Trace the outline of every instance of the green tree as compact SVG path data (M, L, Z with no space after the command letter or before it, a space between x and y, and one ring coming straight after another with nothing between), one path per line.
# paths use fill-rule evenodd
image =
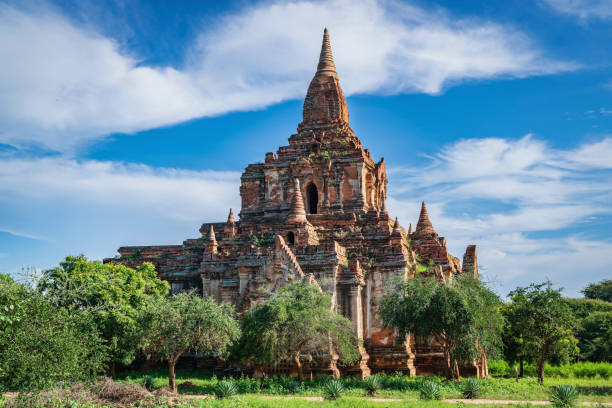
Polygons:
M158 278L153 264L145 263L135 269L129 268L121 264L108 263L104 264L99 261L90 261L83 255L78 256L68 256L58 267L44 271L38 286L40 291L57 307L63 308L70 312L77 311L88 311L92 316L97 327L109 349L111 375L114 375L115 362L129 364L134 360L137 351L142 345L143 334L141 329L140 318L149 301L163 298L168 293L168 283Z
M592 283L587 286L582 292L586 298L593 299L597 299L602 300L608 302L612 302L612 280L603 280L598 283Z
M228 304L219 305L209 298L203 299L194 292L187 292L150 302L145 319L148 323L146 327L147 339L146 354L153 355L167 360L169 368L169 385L176 393L175 372L175 365L183 353L189 350L196 353L223 353L230 344L237 339L240 333L238 324L234 317L234 308Z
M107 357L106 348L97 333L91 314L83 311L76 313L69 313L64 309L57 309L45 297L25 283L18 283L6 275L0 275L0 388L10 388L24 390L36 390L46 388L59 381L84 381L92 379L104 370L104 362Z
M576 330L575 335L578 340L578 347L580 351L579 359L591 361L604 361L608 362L612 360L612 303L600 300L583 298L579 299L565 299L572 311L576 319Z
M301 357L307 354L311 356L326 355L333 351L338 354L342 363L350 364L360 360L359 341L353 331L352 323L332 309L331 297L315 286L303 283L297 283L282 288L275 292L270 299L246 313L241 319L242 334L231 350L232 360L259 365L291 360L295 363L298 373L298 378L301 383L304 378Z
M487 355L493 356L497 354L501 346L501 330L504 322L499 310L501 302L497 296L478 280L466 275L460 275L448 283L442 283L432 277L419 277L412 279L394 281L381 303L379 312L384 326L397 330L399 339L405 339L408 333L412 333L418 338L432 338L442 347L447 364L446 373L447 378L459 378L458 365L480 359L485 359Z
M596 312L583 319L580 323L579 329L577 330L578 346L581 352L581 357L587 360L592 361L610 362L612 359L612 312Z
M516 326L510 328L511 332L520 333L522 340L521 351L538 363L538 381L543 384L545 364L550 360L563 361L576 352L576 340L573 335L574 323L575 319L567 302L562 298L560 290L553 289L550 281L539 284L532 284L527 287L520 287L509 293L511 301L510 312L508 321Z

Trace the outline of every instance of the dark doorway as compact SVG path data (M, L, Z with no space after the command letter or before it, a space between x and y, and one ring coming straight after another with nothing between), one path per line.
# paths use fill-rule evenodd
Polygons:
M294 233L290 231L287 235L287 240L290 245L293 245L295 242L295 237Z
M316 185L312 183L308 186L307 190L308 204L308 212L311 214L317 214L318 198L318 193Z

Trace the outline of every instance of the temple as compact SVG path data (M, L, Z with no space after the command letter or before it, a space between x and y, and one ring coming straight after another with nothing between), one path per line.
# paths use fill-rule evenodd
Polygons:
M366 376L375 372L403 372L409 374L440 374L445 364L440 348L424 339L398 339L392 331L383 328L377 313L377 305L384 294L386 282L393 277L413 278L417 273L430 274L445 282L458 273L478 274L475 245L468 246L462 261L448 253L445 238L438 236L431 222L424 202L414 231L404 229L386 210L387 180L384 157L376 162L349 126L349 114L334 62L328 32L325 28L317 71L309 85L303 106L303 118L295 133L289 137L289 144L265 155L265 162L248 165L241 177L241 208L238 221L230 208L227 221L202 224L199 238L187 239L182 245L160 246L135 246L119 248L120 257L104 260L134 266L144 262L152 262L162 278L169 282L173 293L195 289L204 296L231 303L241 312L264 301L277 289L296 281L315 281L332 296L334 307L352 322L356 335L363 340L360 363L350 367L338 367L331 355L326 359L309 362L311 371ZM464 375L485 375L487 362L475 362L473 366L462 368ZM289 374L292 369L290 363L281 362L272 370Z

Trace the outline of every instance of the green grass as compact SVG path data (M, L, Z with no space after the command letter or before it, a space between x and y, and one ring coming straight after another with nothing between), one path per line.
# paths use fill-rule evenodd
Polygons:
M207 408L307 408L322 408L326 407L341 408L444 408L454 408L465 407L465 405L454 403L439 401L369 401L361 397L344 397L335 401L309 401L293 397L269 399L265 399L261 396L246 395L224 400L215 400L193 401L198 407ZM469 408L499 408L499 405L491 404L480 404L476 405L470 404ZM515 404L503 406L508 408L521 407L527 407L532 406L529 404Z
M532 400L548 400L550 387L565 384L575 385L580 393L580 401L612 402L612 380L601 378L545 378L545 386L539 385L535 377L522 378L517 384L512 378L497 378L478 380L481 390L478 398L491 399L506 399L527 401ZM382 386L376 397L416 400L419 396L419 386L424 381L435 381L440 383L442 398L462 398L462 383L446 382L437 377L414 377L396 376L381 374L380 378ZM216 384L223 378L217 379L207 370L179 369L176 374L180 394L213 395ZM294 379L285 378L267 378L262 386L258 379L236 379L239 394L281 395L291 395L288 384ZM168 384L166 370L129 372L117 377L119 380L130 381L141 384L144 376L149 375L153 378L153 388L159 388ZM345 388L342 397L364 397L367 393L362 380L350 376L342 378ZM323 396L323 386L330 378L318 378L313 381L306 381L295 395L304 396ZM194 385L185 389L179 385L187 380Z

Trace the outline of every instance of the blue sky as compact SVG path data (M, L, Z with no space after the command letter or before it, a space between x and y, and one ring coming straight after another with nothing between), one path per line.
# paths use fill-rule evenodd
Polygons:
M426 200L433 225L458 257L469 243L477 243L483 276L501 296L519 285L550 279L573 297L588 283L611 277L612 253L612 0L462 1L290 1L286 2L210 1L0 1L0 216L0 271L18 274L24 267L46 268L57 264L64 256L81 252L93 258L113 257L118 246L132 244L174 244L196 235L201 222L224 220L230 207L239 209L238 180L244 167L285 143L301 118L302 99L315 69L323 26L329 27L336 64L349 107L351 126L375 157L385 156L389 175L388 208L405 226L416 221L421 200Z

